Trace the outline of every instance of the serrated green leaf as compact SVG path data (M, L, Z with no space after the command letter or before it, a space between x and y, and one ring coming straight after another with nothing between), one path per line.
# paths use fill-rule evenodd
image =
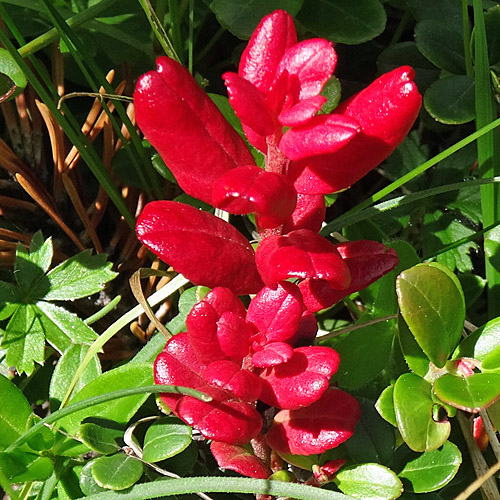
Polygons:
M190 445L191 441L191 427L172 417L167 417L159 420L149 427L146 433L144 441L143 456L143 461L154 463L171 457L180 453Z
M277 9L282 9L287 11L293 16L298 12L302 5L303 0L245 0L213 0L210 5L211 10L215 13L220 24L236 36L242 39L249 39L252 33L262 18L266 15Z
M425 452L412 460L408 461L398 476L406 479L410 482L412 490L416 493L425 493L435 491L442 488L450 482L456 474L462 462L462 456L459 448L448 440L440 449Z
M16 251L16 257L14 267L14 275L22 294L32 297L32 290L35 285L40 288L40 293L47 292L47 285L43 278L51 264L53 256L53 246L51 237L44 241L42 233L38 231L32 238L29 250L19 244Z
M401 273L396 282L396 287L401 313L410 330L421 348L427 356L438 368L442 368L460 340L465 318L465 302L458 278L445 267L436 263L420 264Z
M101 457L97 458L93 463L91 471L96 483L103 488L120 491L130 487L136 483L141 477L143 473L143 465L139 460L123 453L119 453L114 455Z
M304 5L297 18L304 26L318 36L329 39L337 43L358 44L371 40L384 31L387 19L385 10L379 0L358 0L354 3L350 0L305 0Z
M395 427L397 427L397 421L394 406L393 396L394 392L394 385L390 385L383 390L375 404L375 407L380 416L389 423Z
M10 283L6 282L0 281L0 320L6 319L12 315L18 307L21 300L18 294L18 288L14 285Z
M143 386L153 384L153 368L151 364L125 364L106 372L86 385L69 402L74 403L109 391ZM70 435L76 433L82 421L88 417L98 417L114 421L120 424L126 424L148 397L150 394L140 394L97 405L74 413L57 421Z
M342 492L355 498L377 500L391 500L399 497L403 490L403 485L395 473L389 469L379 464L372 464L370 463L343 468L339 471L334 480L338 487Z
M77 437L82 440L85 445L95 452L105 455L109 455L118 451L121 447L117 444L117 440L123 437L123 432L89 422L81 425L80 426L77 433Z
M0 48L0 95L3 100L14 97L23 91L27 84L27 79L23 72L11 54L5 48Z
M49 395L52 411L56 410L66 394L72 379L86 354L89 347L81 344L72 344L63 354L57 363L52 376L49 388ZM99 359L96 354L89 362L79 378L74 390L78 392L88 383L98 377L102 373Z
M466 123L475 119L475 87L474 80L470 77L466 75L451 75L435 81L426 91L424 97L424 104L425 108L433 118L442 123L454 125Z
M415 451L430 451L438 448L447 441L451 428L449 421L438 422L433 420L433 410L435 403L431 395L432 388L429 382L415 374L407 373L399 377L394 387L394 406L397 424L399 430L403 439L410 448Z
M48 478L53 473L53 464L51 459L47 457L42 457L36 454L16 451L14 452L0 452L0 468L10 481L15 484L22 483L29 481L42 481Z
M50 291L44 296L44 300L74 300L80 298L87 297L102 290L106 284L117 276L117 273L111 270L112 264L106 261L106 254L93 255L89 250L80 253L71 258L66 260L50 271L47 275L47 279L50 285Z
M70 342L90 345L97 337L95 331L76 315L68 311L62 307L56 305L49 302L39 301L36 305L37 313L46 317L40 321L45 325L51 322L50 330L46 332L47 340L53 344L52 330L55 326L66 337L72 341ZM59 348L60 346L54 343L55 347ZM66 347L62 350L66 350L67 346Z
M457 75L461 75L465 73L465 60L463 52L463 40L461 26L443 24L442 19L427 19L418 23L415 28L415 41L420 52L437 67Z
M354 434L345 443L346 448L351 458L357 463L370 462L388 464L394 453L395 439L395 429L380 417L376 410L372 401L365 398L357 398L362 410L360 420L356 426Z
M14 366L19 373L27 373L29 376L34 370L34 363L43 364L45 352L45 337L42 327L32 306L28 305L24 305L17 308L15 312L9 321L4 334L1 345L7 351L6 360L9 366Z
M470 412L476 413L489 406L500 398L500 373L476 373L468 377L464 377L447 374L437 379L434 383L433 389L436 395L445 402L459 409Z
M2 403L0 406L0 449L4 449L26 431L26 422L32 413L31 406L20 389L13 383L5 377L0 374L0 393L2 396Z

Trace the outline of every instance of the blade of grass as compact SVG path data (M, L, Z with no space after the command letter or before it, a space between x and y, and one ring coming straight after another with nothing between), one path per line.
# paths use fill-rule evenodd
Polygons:
M491 85L486 34L482 4L481 0L473 0L474 24L475 81L476 128L479 129L494 119L496 115ZM488 310L490 318L496 317L500 306L500 274L495 263L498 259L498 253L500 249L500 229L497 227L485 235L484 241L485 259L485 269L488 291ZM497 131L493 131L480 137L477 142L479 171L485 179L500 174L500 144ZM481 186L481 207L484 226L490 226L500 219L500 190L497 184Z

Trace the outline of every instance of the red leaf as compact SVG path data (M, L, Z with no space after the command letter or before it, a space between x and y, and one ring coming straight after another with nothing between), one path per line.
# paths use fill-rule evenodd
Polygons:
M295 409L308 406L317 401L328 388L330 379L337 370L340 362L340 358L337 352L327 347L310 346L295 348L293 357L287 362L264 370L260 375L262 382L262 389L260 400L267 404L278 408Z
M157 150L175 177L182 189L190 195L210 203L213 184L226 171L237 166L253 163L253 158L243 141L237 133L227 122L210 98L198 85L186 69L174 60L161 56L157 61L157 71L151 71L142 76L138 81L134 95L134 103L137 122L146 137Z
M318 329L316 318L312 312L307 310L303 313L296 332L292 338L288 339L288 343L294 347L305 346L312 344L316 336Z
M287 221L283 227L283 235L297 229L308 229L314 232L319 232L326 215L326 209L323 195L315 195L297 194L297 205L289 221Z
M280 225L290 217L296 205L296 192L293 186L284 175L266 171L254 165L249 165L236 168L229 171L219 179L214 187L213 196L213 205L234 214L245 214L255 212L257 216L257 224L260 229L274 228Z
M284 236L270 236L261 241L256 252L256 263L261 276L266 284L271 285L289 278L319 278L327 280L331 285L340 288L346 288L350 282L349 270L333 244L316 233L306 229L300 229L289 233Z
M266 368L279 365L280 364L285 363L291 359L294 353L293 348L288 343L280 342L272 342L263 346L263 349L255 353L252 357L252 361L253 365L259 368Z
M302 297L297 286L289 282L282 282L273 287L265 287L251 300L246 317L247 322L252 323L258 330L265 343L274 342L281 342L285 341L293 336L297 330L304 308L302 301Z
M256 268L253 249L248 241L230 224L208 213L187 205L170 201L155 201L146 205L137 222L136 230L139 240L154 253L195 284L211 287L225 286L237 294L256 293L263 285Z
M260 479L266 479L270 476L272 472L261 460L251 453L245 448L240 446L232 445L216 441L212 441L210 448L213 456L221 469L229 469L245 476Z
M302 100L287 110L280 113L278 118L280 123L284 126L291 127L301 125L309 120L320 110L322 106L327 100L324 96L318 95Z
M347 393L335 388L330 388L319 400L309 406L296 410L282 410L276 415L272 426L266 436L268 444L279 453L306 455L322 453L341 444L349 438L353 433L361 414L359 403Z

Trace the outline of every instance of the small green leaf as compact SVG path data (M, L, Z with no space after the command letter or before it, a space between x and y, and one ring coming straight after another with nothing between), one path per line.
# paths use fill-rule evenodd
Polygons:
M358 0L354 3L350 0L305 0L304 5L297 17L298 21L318 36L329 39L335 42L349 44L359 44L373 39L384 31L387 19L385 10L380 1L376 0Z
M167 417L159 420L149 427L146 433L144 441L143 456L143 461L154 463L171 457L180 453L190 445L191 441L191 427L172 417Z
M79 477L79 485L84 495L89 496L97 494L102 492L106 492L108 490L98 485L94 478L92 474L92 469L96 459L94 459L86 463L81 470Z
M441 19L427 19L418 23L415 28L415 41L420 52L430 61L436 66L449 72L458 75L465 74L465 60L463 52L463 39L460 25L460 29L453 25L444 24Z
M379 464L362 464L341 469L336 476L334 480L340 490L347 495L362 499L381 500L391 500L399 497L403 490L403 485L395 473L389 469Z
M413 451L430 451L438 448L447 441L451 428L449 421L433 421L433 409L436 404L433 400L431 394L432 389L430 383L417 375L410 373L399 376L394 388L394 407L398 428L404 441Z
M500 371L500 346L496 347L496 348L486 355L482 362L481 367L482 371Z
M434 392L443 401L459 409L470 412L476 413L491 405L500 398L500 373L477 373L468 377L464 377L447 374L437 379L434 383Z
M324 103L321 109L321 112L327 114L332 112L336 108L339 103L341 96L341 86L340 82L338 78L333 75L326 83L321 92L321 95L327 98L327 102Z
M401 350L408 366L412 372L422 377L426 375L429 369L429 360L418 344L404 320L399 315L398 324L398 331Z
M465 302L458 278L445 267L436 263L420 264L401 273L396 282L396 287L401 313L410 330L421 348L427 356L438 368L442 368L460 340L465 318Z
M22 483L29 481L42 481L48 478L53 473L53 464L51 459L47 457L42 457L36 454L20 452L4 452L0 453L0 468L10 481L15 484Z
M465 357L472 357L481 361L500 344L500 316L489 321L462 341L454 354L454 358Z
M0 406L0 449L4 449L26 431L26 423L32 413L31 406L20 389L13 383L5 377L0 374L0 393L2 396L2 403Z
M9 52L5 48L0 48L0 98L2 101L14 97L23 91L27 84L27 79L15 60Z
M396 414L395 414L393 397L394 393L394 385L390 385L383 390L378 399L375 405L376 410L382 418L395 427L397 427L397 423Z
M15 311L19 305L18 303L22 300L18 294L18 288L14 285L10 283L6 282L0 281L0 320L6 319L12 315Z
M37 434L30 439L27 443L29 447L33 450L38 452L47 450L51 449L55 441L54 433L49 427L43 426ZM26 431L29 429L41 420L41 417L33 413L28 419L26 427Z
M69 348L65 351L58 361L51 378L49 389L49 395L52 411L56 410L66 394L72 379L86 354L89 348L85 345L79 344L71 344ZM78 392L88 383L96 378L102 373L99 359L96 354L89 362L79 378L74 390Z
M117 452L120 448L116 441L123 436L123 432L92 423L85 423L80 426L77 433L77 437L81 439L85 445L87 445L91 450L104 455L108 455Z
M249 39L252 33L262 18L266 15L277 9L282 9L287 11L293 16L298 12L302 5L303 0L274 0L270 2L267 0L213 0L210 5L210 9L215 13L220 24L234 35L242 39Z
M475 118L475 87L474 80L466 75L453 75L436 80L426 91L424 97L424 105L426 109L433 118L442 123L455 125L469 122Z
M92 469L92 474L97 484L103 488L114 490L123 490L132 486L140 479L143 473L143 466L141 462L135 458L122 453L119 453L114 455L101 457L97 458L93 463Z
M287 454L279 453L279 456L288 463L300 468L304 470L312 471L312 467L320 462L319 455L299 455Z
M462 456L458 447L448 440L440 449L425 452L414 459L407 462L399 476L408 480L411 484L412 490L416 493L423 493L435 491L447 485L453 478L456 474L462 462Z
M87 250L78 254L71 258L66 260L50 271L47 275L47 279L50 285L50 290L42 298L45 300L72 300L89 296L102 290L106 284L118 275L111 268L112 264L106 261L106 254L92 255L91 251Z

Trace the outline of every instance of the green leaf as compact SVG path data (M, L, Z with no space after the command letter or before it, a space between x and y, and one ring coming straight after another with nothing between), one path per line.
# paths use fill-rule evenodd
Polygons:
M88 346L80 344L72 344L63 354L57 363L50 382L49 391L49 395L52 411L58 408L60 403L66 394L72 379L88 350ZM102 373L99 359L96 354L90 361L81 375L75 387L75 391L78 392L88 383L96 378Z
M5 48L0 48L0 96L3 100L14 97L23 91L27 84L27 79L20 67L10 53Z
M29 376L34 370L34 363L43 364L45 352L45 338L43 329L36 315L34 308L28 304L17 308L16 312L12 316L6 328L1 344L2 348L7 349L6 360L9 366L14 366L20 374L26 372Z
M43 426L37 434L30 439L27 443L29 447L33 450L38 452L47 450L51 449L54 444L55 440L54 432L48 427ZM42 418L33 413L29 417L26 425L26 429L30 429L32 426L37 424Z
M282 9L287 11L294 17L302 6L303 0L274 0L270 2L269 0L213 0L210 5L211 10L215 13L220 24L236 36L242 39L249 39L252 33L262 18L266 15L277 9Z
M298 21L318 36L329 39L337 43L354 44L359 44L373 39L384 31L387 19L385 10L380 1L376 0L358 0L354 3L350 0L305 0L304 5L297 17Z
M394 385L390 385L383 390L376 402L375 407L380 416L389 423L396 427L397 427L397 421L394 406Z
M438 3L434 0L405 0L405 6L408 6L413 16L418 22L427 19L446 19L451 23L456 23L461 22L461 12L460 3L453 0L440 0Z
M336 476L334 481L342 492L355 498L377 500L391 500L399 497L403 490L403 485L395 473L389 469L379 464L362 464L341 469Z
M358 463L369 462L388 464L394 453L395 439L395 429L389 424L381 418L374 406L373 402L365 398L357 398L362 410L360 420L356 426L354 434L345 443L346 449L353 460Z
M465 302L458 278L445 267L436 263L420 264L401 273L396 282L396 287L401 313L417 342L427 356L438 368L442 368L459 341L464 324L465 316Z
M102 290L108 282L115 278L118 274L111 270L112 264L106 261L106 254L92 255L91 251L87 250L78 254L71 258L66 260L50 271L47 275L47 279L50 284L50 291L44 296L44 300L72 300L89 296Z
M20 452L2 452L0 455L0 468L12 483L16 484L31 481L42 481L48 478L53 473L53 464L51 459L47 457L42 457L36 454Z
M144 461L154 463L171 457L180 453L188 447L191 442L191 427L182 423L179 419L171 417L161 419L148 428L144 439L143 458Z
M183 331L186 327L185 323L187 316L195 304L200 301L198 294L198 287L195 286L188 289L183 292L179 300L178 305L179 312L172 320L168 322L166 326L168 330L174 335Z
M500 371L500 346L496 347L496 348L486 355L482 362L481 367L481 371Z
M476 413L489 406L500 398L500 373L477 373L468 377L464 377L447 374L437 379L434 383L434 392L441 400L459 409L470 412Z
M442 22L442 18L427 19L418 23L415 28L415 41L420 52L437 67L454 74L460 75L465 73L465 60L463 52L464 47L461 26L457 27Z
M109 455L118 451L121 447L117 444L117 440L123 437L123 432L92 423L84 423L78 428L77 437L82 440L85 445L95 452L105 455Z
M81 470L79 477L79 485L84 495L89 496L108 491L104 488L103 488L97 484L92 474L92 469L96 459L94 459L86 463Z
M493 66L500 62L500 5L497 5L489 9L484 13L484 19L486 32L489 64Z
M429 370L429 360L418 344L404 320L399 315L398 322L398 332L401 351L407 364L411 371L423 378Z
M95 460L92 467L92 474L97 484L103 488L115 490L123 490L132 486L140 479L143 473L143 465L138 459L127 455L123 453L119 453L111 456L100 457Z
M108 392L111 388L115 391L121 389L134 388L153 384L153 369L151 364L137 364L124 365L106 372L89 383L70 400L70 404ZM81 410L61 419L57 422L70 434L76 433L82 421L88 417L98 417L114 421L120 424L126 424L148 397L147 393L122 398Z
M451 75L435 81L427 90L424 96L424 105L426 109L433 118L442 123L455 125L469 122L475 118L475 87L474 80L470 77L466 75Z
M453 356L455 359L461 357L471 357L481 361L500 344L500 316L489 321L462 341Z
M327 114L331 113L338 105L341 97L341 85L339 79L333 75L326 83L321 92L321 95L327 98L327 102L324 103L321 109L321 112Z
M404 441L413 451L430 451L438 448L444 444L448 438L451 427L448 421L433 421L433 409L436 404L432 398L431 391L431 384L417 375L410 373L399 376L394 387L394 407L398 428Z
M6 319L14 313L18 306L21 299L18 295L18 288L14 285L10 283L6 282L0 281L0 320Z
M37 287L46 292L47 283L43 279L52 261L53 255L53 247L51 238L44 240L41 232L37 232L32 239L29 251L19 244L16 251L16 256L14 268L14 276L23 294L32 296L32 288L42 280L42 284Z
M425 452L414 459L407 462L399 476L408 480L411 484L412 490L416 493L423 493L435 491L442 488L450 482L456 474L462 462L462 456L459 448L448 440L440 449Z
M2 403L0 406L0 449L4 449L26 431L26 423L32 413L31 406L20 389L4 376L0 375L0 393L2 396Z

